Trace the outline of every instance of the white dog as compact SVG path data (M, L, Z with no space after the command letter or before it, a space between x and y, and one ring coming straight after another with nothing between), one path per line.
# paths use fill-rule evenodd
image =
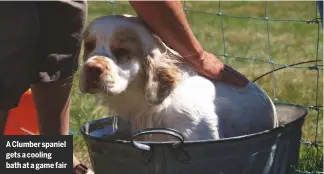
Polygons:
M132 131L147 128L171 128L180 132L186 140L207 140L224 138L249 134L271 129L277 126L276 111L273 104L265 92L251 81L245 89L221 82L213 81L198 74L194 70L189 64L185 62L179 54L169 48L141 24L135 21L136 17L124 16L105 16L93 20L85 31L84 40L84 65L81 70L80 79L80 90L84 93L97 94L106 106L115 111L121 119L129 121ZM144 140L169 140L168 137L154 135L144 138Z

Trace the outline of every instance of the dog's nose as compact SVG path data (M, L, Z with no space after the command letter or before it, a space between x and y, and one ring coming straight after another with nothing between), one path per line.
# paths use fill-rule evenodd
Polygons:
M102 64L98 63L88 63L86 66L89 76L90 75L94 77L99 77L104 71L104 66Z

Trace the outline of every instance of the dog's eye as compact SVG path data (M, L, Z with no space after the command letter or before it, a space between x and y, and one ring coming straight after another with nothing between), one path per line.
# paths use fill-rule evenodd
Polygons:
M89 42L85 42L84 47L87 51L90 51L94 49L95 47L95 42L91 41L87 41Z
M127 62L130 58L130 51L127 50L123 48L116 48L112 50L112 52L116 58L117 60L117 62L122 63L123 63Z
M117 58L124 57L129 55L129 51L123 48L115 48L117 49L113 49L113 51L112 51L115 57Z

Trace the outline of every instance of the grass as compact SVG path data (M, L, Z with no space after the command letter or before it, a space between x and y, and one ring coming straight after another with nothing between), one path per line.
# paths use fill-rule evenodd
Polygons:
M185 7L196 11L187 11L188 20L194 32L198 39L207 50L221 56L225 54L232 56L246 57L262 59L266 61L270 60L280 64L290 64L308 60L323 59L323 37L321 27L320 29L318 53L317 50L317 41L318 29L316 24L307 24L304 22L292 22L274 21L270 20L267 28L267 21L247 18L233 18L228 16L237 16L241 17L246 16L261 18L265 17L265 8L266 2L222 2L220 8L222 15L218 17L219 7L219 2L194 2L190 1L185 3ZM317 71L298 68L286 68L265 77L256 82L273 98L276 98L281 101L304 105L323 106L323 76L321 71L317 75ZM83 95L78 92L78 72L75 77L71 110L71 130L79 131L80 126L85 123L102 117L109 114L108 110L99 107L93 97L89 95ZM271 1L267 3L267 18L272 19L303 20L313 19L320 16L315 13L316 2L277 2ZM279 66L273 66L267 62L255 61L248 59L234 59L230 57L217 56L224 62L239 70L251 80ZM318 114L313 110L310 109L303 128L303 138L307 141L322 144L323 136L323 121L322 112ZM91 1L89 4L89 13L88 22L103 15L118 14L128 13L129 14L135 14L131 8L127 6L128 2L119 2L113 6L107 2L95 2ZM299 169L309 171L322 171L323 150L319 150L317 154L314 146L302 145L300 154ZM77 156L84 162L90 165L86 147L81 135L78 132L74 137L74 150ZM312 66L316 63L309 63L302 66ZM315 88L318 80L318 92ZM273 85L272 78L276 79Z

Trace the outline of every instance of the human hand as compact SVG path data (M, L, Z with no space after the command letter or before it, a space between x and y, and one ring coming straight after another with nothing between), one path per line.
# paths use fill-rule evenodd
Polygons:
M94 172L93 171L89 169L87 173L88 174L94 174Z
M226 83L235 85L241 87L243 87L247 85L249 81L245 76L240 73L229 66L225 65L214 55L208 52L204 51L203 50L202 54L197 57L187 57L186 59L193 64L196 69L197 72L210 78L222 81Z
M78 165L74 167L73 172L73 174L95 174L93 171L84 165L80 163Z
M229 66L225 65L214 55L206 51L201 51L201 53L184 56L183 57L191 63L193 64L196 69L197 72L210 78L218 80L241 87L243 87L247 85L249 81L247 78ZM136 17L132 17L129 15L124 14L124 16L147 27L150 31L152 29L144 22L143 18L139 15Z

